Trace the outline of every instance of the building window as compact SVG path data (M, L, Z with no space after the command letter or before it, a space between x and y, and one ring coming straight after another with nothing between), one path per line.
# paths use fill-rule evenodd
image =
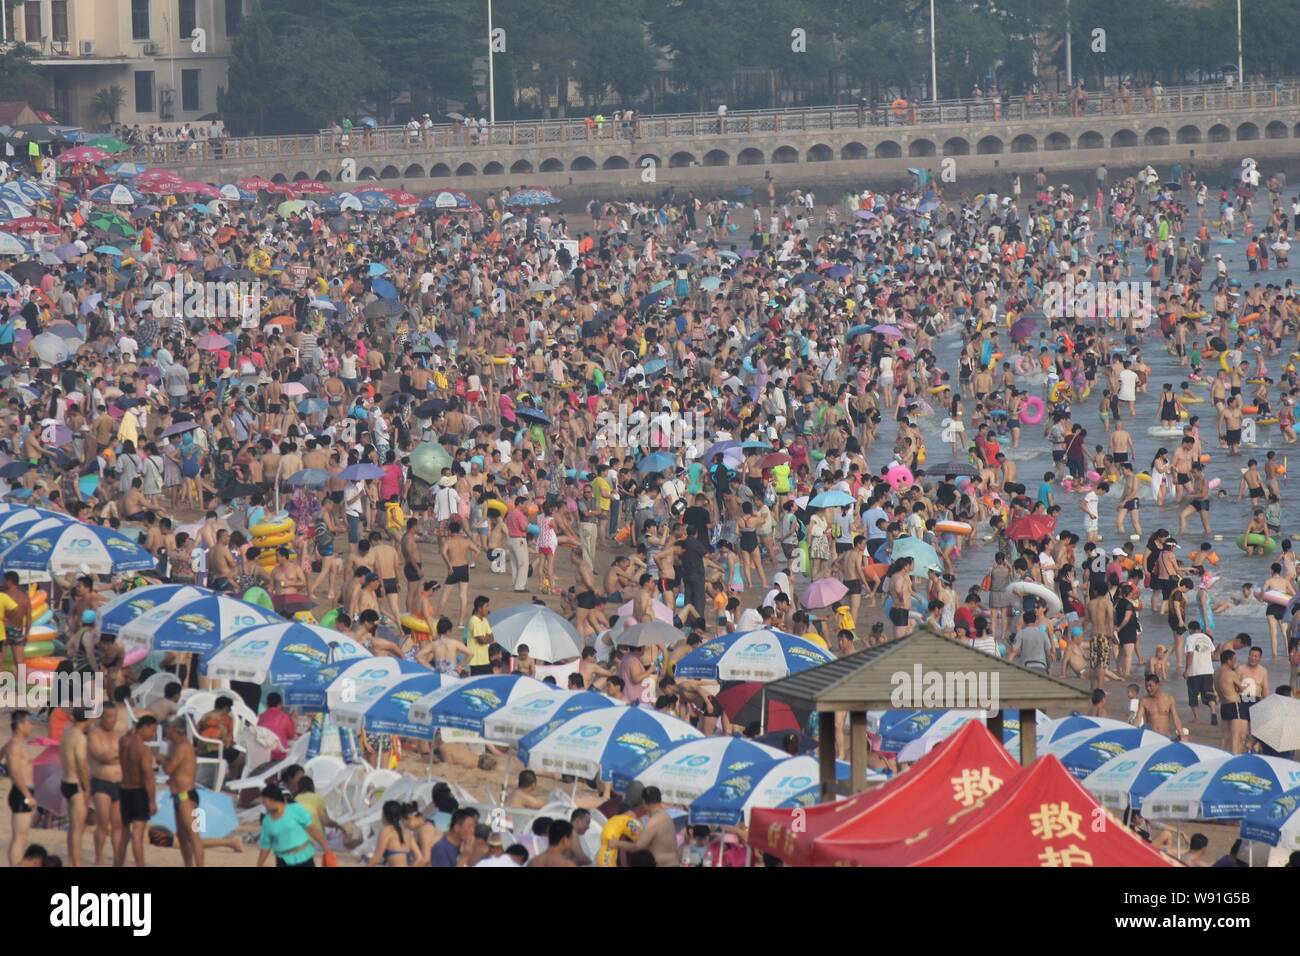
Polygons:
M131 5L132 29L132 40L148 40L150 36L150 0L132 0Z
M30 2L23 5L25 38L26 42L35 44L40 42L45 36L42 23L42 9L40 3Z
M4 10L4 25L5 31L4 36L12 40L16 38L14 12L12 0L0 0L3 4Z
M51 0L52 38L57 42L67 43L69 37L68 12L68 0Z
M200 110L200 79L201 71L197 69L183 69L181 73L181 88L182 110L186 112L196 112Z
M154 94L154 71L139 71L134 74L135 92L135 112L140 113L151 113L155 111Z
M243 0L225 0L225 27L226 35L230 37L238 36L243 16Z
M179 38L185 40L191 39L193 32L197 26L196 5L196 0L179 0L178 7Z

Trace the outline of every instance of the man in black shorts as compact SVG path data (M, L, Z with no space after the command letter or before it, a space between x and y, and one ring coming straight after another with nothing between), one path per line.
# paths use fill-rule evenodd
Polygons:
M157 721L154 716L147 714L140 718L133 729L122 737L119 743L119 759L123 777L120 792L120 811L124 829L123 844L116 858L121 863L125 858L125 843L128 833L137 867L144 867L144 845L149 819L157 811L155 789L153 751L146 745L155 739Z

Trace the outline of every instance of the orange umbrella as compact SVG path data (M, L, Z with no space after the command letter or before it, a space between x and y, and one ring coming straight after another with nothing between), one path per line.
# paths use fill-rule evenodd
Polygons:
M237 232L233 227L223 226L217 230L216 237L216 243L223 245L229 242L236 236Z
M296 320L292 315L284 314L274 318L265 323L268 326L276 325L288 327L296 325Z

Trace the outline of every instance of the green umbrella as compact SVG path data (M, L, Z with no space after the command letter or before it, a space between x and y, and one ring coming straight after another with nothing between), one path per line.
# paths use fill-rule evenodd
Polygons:
M126 219L118 214L110 213L97 213L90 218L89 223L91 227L110 233L116 233L124 237L135 236L136 228Z
M435 442L425 442L415 448L410 455L410 465L412 473L423 480L431 484L437 482L442 474L442 469L451 466L452 460L450 455L443 446Z
M117 153L130 150L131 147L115 137L107 134L101 134L87 141L85 145L99 148L111 153Z
M299 213L306 209L307 205L304 200L296 199L284 201L277 206L277 211L278 215L285 217Z
M931 568L943 571L944 567L943 562L933 546L921 540L908 536L904 536L895 540L890 557L891 562L908 556L914 559L914 566L911 573L912 577L926 578Z

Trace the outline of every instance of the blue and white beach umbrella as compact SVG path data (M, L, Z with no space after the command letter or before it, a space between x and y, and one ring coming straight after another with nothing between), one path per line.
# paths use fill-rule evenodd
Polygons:
M405 675L382 689L377 695L357 700L341 700L330 709L334 719L341 727L368 732L413 737L432 738L436 730L429 724L412 722L410 714L412 704L438 689L452 686L460 682L458 678L426 669L421 674Z
M1117 811L1123 811L1131 806L1140 811L1146 796L1163 783L1195 764L1227 756L1224 750L1206 745L1164 741L1151 746L1132 750L1114 757L1098 768L1081 781L1083 786L1096 797L1102 805Z
M370 651L348 635L324 627L293 622L280 622L253 627L233 635L201 662L201 672L210 677L280 685L292 684L309 676L321 665L329 662L371 656Z
M109 528L77 522L29 531L25 537L0 554L0 565L5 570L40 572L54 575L71 574L109 575L151 569L155 564L154 557L125 535Z
M1066 736L1084 731L1115 730L1127 729L1131 726L1125 722L1105 717L1091 717L1074 714L1058 719L1038 719L1036 723L1036 753L1041 755L1049 744ZM1018 757L1020 753L1020 733L1012 735L1004 734L1004 745L1009 752Z
M89 192L86 196L93 202L102 204L119 205L129 205L142 204L146 202L144 195L134 188L124 183L114 183L97 187Z
M593 778L598 772L602 780L612 780L615 774L638 764L647 756L677 741L702 737L701 733L688 723L670 715L639 707L616 707L592 711L570 718L553 720L531 732L519 741L517 754L520 760L534 770Z
M902 746L896 749L885 747L882 733L882 749L897 753L899 762L915 762L971 720L985 720L988 712L981 710L964 710L954 709L938 712L938 716L928 721L922 720L910 724L905 721L897 726L897 731L891 738L891 743L897 743L900 737L920 729L920 734L913 737ZM916 713L933 714L930 710Z
M1058 738L1049 745L1046 752L1057 757L1070 773L1079 780L1083 780L1116 756L1139 749L1169 743L1168 737L1145 729L1131 727L1123 729L1088 730Z
M1142 804L1142 815L1150 819L1214 820L1243 818L1285 792L1300 786L1300 763L1280 758L1241 754L1201 762L1184 770L1151 791Z
M521 675L485 675L469 678L451 687L444 687L427 695L412 706L410 716L414 723L428 724L435 728L448 727L483 734L486 719L512 702L532 695L548 687L539 680Z
M690 803L689 820L691 824L733 826L748 822L750 810L754 808L775 808L785 806L808 806L817 802L820 788L818 761L814 757L801 756L759 761L732 773L720 775L715 784Z
M835 657L829 652L796 635L770 629L757 629L726 634L709 640L681 659L675 669L675 676L692 679L729 681L733 680L768 682L833 661Z
M775 748L738 737L712 736L675 742L648 754L639 761L615 772L614 788L622 792L634 780L660 789L665 801L672 804L687 805L711 788L724 776L741 772L757 764L786 757L785 753Z
M129 590L115 597L98 610L98 621L101 634L116 634L128 623L162 605L175 601L182 602L198 599L216 593L204 588L180 584L159 584Z
M499 710L484 721L484 736L490 740L513 744L537 728L553 720L562 720L592 710L618 706L613 699L604 694L588 691L571 691L546 685L546 689L516 700Z
M385 690L406 677L429 672L428 668L415 662L385 656L354 659L322 665L301 680L293 683L285 688L284 696L286 705L306 711L330 711L341 702L376 699Z
M185 595L157 606L123 625L117 633L124 647L191 653L204 653L214 650L226 639L239 632L258 625L282 621L280 616L261 607L224 594L205 592L196 597Z
M73 523L73 519L65 516L39 517L28 517L23 520L6 521L0 532L0 550L5 550L24 538L28 533Z
M1243 818L1240 830L1241 837L1294 851L1300 848L1300 788L1295 788L1270 800Z
M13 199L0 198L0 221L8 221L14 219L21 219L31 216L32 212L26 205Z

